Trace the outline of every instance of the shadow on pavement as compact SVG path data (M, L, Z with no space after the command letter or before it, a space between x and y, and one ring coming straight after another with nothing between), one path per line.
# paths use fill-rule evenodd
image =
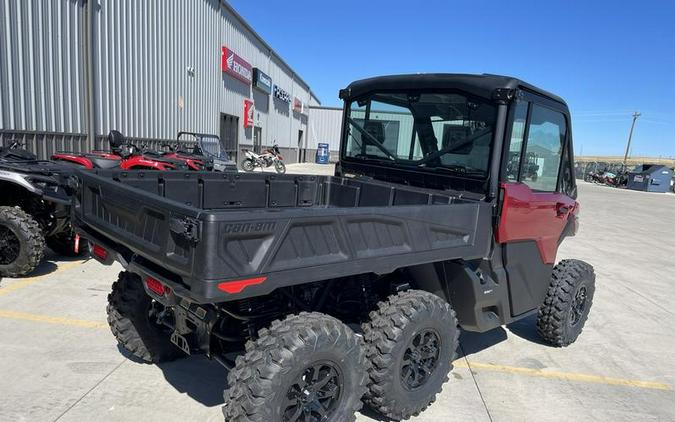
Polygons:
M506 340L507 338L507 332L503 327L499 327L484 333L479 333L466 331L462 331L460 338L460 345L465 357L466 356L477 353L483 350L491 347Z
M218 363L210 360L204 356L194 356L172 362L159 364L158 366L162 371L166 380L178 391L186 394L193 399L208 407L219 406L224 404L223 392L227 387L227 377L228 371Z
M38 277L50 274L54 272L58 269L58 265L54 262L46 260L43 260L34 271L21 278L29 278Z
M183 393L200 403L208 407L220 406L224 404L223 392L227 387L227 377L228 371L218 363L210 360L204 356L187 357L171 362L156 364L161 369L165 378L178 392ZM124 357L138 364L149 364L135 356L118 344L118 349Z
M535 313L518 321L511 324L507 325L508 330L515 335L531 342L542 345L549 345L545 343L539 335L536 328L537 316Z

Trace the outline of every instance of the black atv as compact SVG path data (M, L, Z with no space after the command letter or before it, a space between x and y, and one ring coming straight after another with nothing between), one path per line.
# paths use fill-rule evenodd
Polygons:
M73 171L72 167L48 161L38 160L36 156L22 148L18 142L14 142L8 147L0 147L0 277L18 277L31 273L40 263L46 246L62 256L81 256L88 252L86 241L76 249L76 237L70 225L69 211L70 199L65 187L65 180Z

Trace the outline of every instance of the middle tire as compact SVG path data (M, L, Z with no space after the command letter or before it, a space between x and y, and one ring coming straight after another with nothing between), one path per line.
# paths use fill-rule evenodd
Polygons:
M445 300L429 292L417 290L408 290L389 297L387 301L379 302L378 309L370 313L370 321L363 325L364 336L368 357L371 363L369 388L365 396L366 403L383 415L393 420L404 420L420 413L432 403L446 381L450 372L458 344L459 330L455 313Z
M362 406L361 398L366 389L367 377L367 362L362 342L349 327L333 317L324 314L303 312L272 323L270 328L261 329L257 340L247 342L245 354L237 357L235 366L228 375L229 388L224 391L225 404L223 411L226 422L285 422L306 421L347 422L355 420L355 414Z

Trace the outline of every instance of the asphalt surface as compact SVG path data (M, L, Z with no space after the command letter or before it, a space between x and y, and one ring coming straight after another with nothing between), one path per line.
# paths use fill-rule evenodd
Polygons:
M675 345L673 277L672 266L675 254L675 195L626 191L580 183L581 231L577 237L565 241L558 258L580 258L596 266L597 288L593 308L581 338L571 346L560 350L541 344L535 332L533 318L483 334L463 333L456 366L437 401L415 421L675 421ZM204 358L196 357L157 366L135 362L119 349L106 324L106 296L121 267L104 267L95 262L64 261L50 255L33 277L0 281L0 421L222 421L222 391L226 386L226 369ZM365 411L357 417L359 422L378 420L375 414ZM291 166L291 171L316 171L316 166ZM318 168L328 175L329 165Z

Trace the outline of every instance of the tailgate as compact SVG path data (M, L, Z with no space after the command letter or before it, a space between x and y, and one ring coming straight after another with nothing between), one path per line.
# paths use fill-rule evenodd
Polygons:
M183 277L189 276L192 271L194 249L201 234L201 224L199 220L203 213L197 209L152 193L152 189L156 189L157 180L149 177L146 183L141 177L131 184L121 183L108 176L101 176L89 171L80 171L78 175L81 184L78 190L78 204L73 208L74 223L94 235L102 235L106 240L122 245L137 254Z

